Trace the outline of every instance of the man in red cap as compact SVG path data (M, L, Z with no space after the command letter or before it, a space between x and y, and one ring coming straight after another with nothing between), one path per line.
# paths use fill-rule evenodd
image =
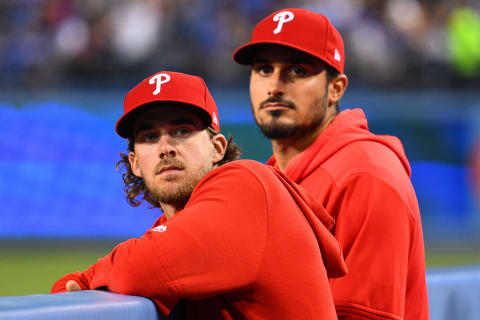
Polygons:
M164 71L145 79L126 95L123 115L116 124L116 132L129 140L129 154L123 154L119 164L124 170L123 176L127 198L132 205L138 206L143 198L153 207L159 207L165 213L142 237L121 243L108 255L84 271L66 275L53 284L52 293L92 289L103 289L124 294L143 296L153 300L161 314L166 315L181 301L182 316L191 319L337 319L328 278L342 276L347 272L338 243L328 230L333 224L333 219L299 187L274 168L249 160L231 161L239 158L239 149L219 133L220 127L216 105L203 80L196 76Z
M336 222L333 232L343 250L348 272L345 277L330 282L339 319L429 319L425 272L424 245L420 215L416 196L410 180L410 167L401 143L396 137L375 135L369 131L366 118L361 108L339 112L339 102L349 82L344 72L345 53L341 35L324 15L301 9L291 8L274 12L255 26L250 42L238 48L232 56L237 63L251 66L250 93L253 114L264 135L272 141L273 155L268 162L305 188L313 197L321 202Z

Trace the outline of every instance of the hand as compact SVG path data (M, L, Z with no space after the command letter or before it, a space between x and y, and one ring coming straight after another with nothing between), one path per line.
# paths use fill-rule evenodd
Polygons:
M82 290L80 286L77 282L73 280L69 280L66 284L66 288L67 292L80 291Z

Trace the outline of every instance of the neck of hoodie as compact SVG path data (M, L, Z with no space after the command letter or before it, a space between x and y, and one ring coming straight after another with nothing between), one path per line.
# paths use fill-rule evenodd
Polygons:
M326 127L312 144L294 157L290 159L283 171L298 184L311 173L316 170L332 157L340 150L350 144L361 141L369 141L382 144L393 151L402 163L406 173L410 176L411 171L401 141L396 137L385 135L375 135L368 130L368 124L365 115L361 109L357 108L352 110L347 109L339 113L331 124ZM267 164L280 169L276 156L274 153L267 163Z

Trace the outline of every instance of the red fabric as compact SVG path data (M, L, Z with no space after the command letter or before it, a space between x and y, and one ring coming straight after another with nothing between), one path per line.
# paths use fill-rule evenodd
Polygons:
M343 39L340 34L327 17L319 13L300 8L288 8L274 12L259 22L255 27L252 33L251 40L237 49L233 54L233 58L237 63L244 64L251 64L252 54L255 49L262 45L269 44L275 44L290 47L309 54L318 58L334 68L340 73L344 73L344 66L345 60Z
M133 121L139 110L144 108L154 102L168 102L184 104L192 106L208 115L210 121L209 125L218 132L220 131L220 126L218 118L218 112L216 104L207 87L203 79L199 77L182 73L167 71L161 71L145 79L127 93L124 100L124 113L118 120L116 126L116 131L121 137L130 138Z
M327 228L333 226L333 220L324 210L322 206L313 202L300 187L293 184L275 169L250 160L241 160L226 164L210 172L199 182L184 209L167 221L161 219L139 239L131 239L118 245L111 253L83 272L64 276L52 287L52 293L65 291L65 284L68 279L79 280L83 289L106 289L118 293L143 296L153 300L162 314L167 315L182 298L188 319L337 319L329 284L328 276L343 276L346 270L339 245Z
M332 279L331 284L339 319L397 319L420 320L428 319L428 304L425 277L425 264L423 236L420 215L416 196L410 181L410 168L400 141L396 137L375 135L369 132L366 117L361 109L342 111L330 125L326 128L312 145L290 161L284 173L305 188L315 199L319 200L336 220L334 235L341 244L348 270L347 276L339 279ZM275 166L275 158L271 157L269 164Z

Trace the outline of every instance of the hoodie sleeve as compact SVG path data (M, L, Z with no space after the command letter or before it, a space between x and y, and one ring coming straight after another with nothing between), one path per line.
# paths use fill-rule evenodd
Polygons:
M76 271L78 272L71 273L63 276L58 280L56 281L52 287L51 292L52 293L60 293L67 292L66 289L66 285L69 280L73 280L77 282L82 290L88 290L90 289L89 284L89 282L83 273Z
M262 185L253 175L243 168L232 165L224 165L206 175L196 187L186 207L162 225L150 229L140 239L132 239L120 244L109 254L80 274L72 274L60 279L55 291L61 290L71 277L85 279L89 289L103 288L117 293L142 296L152 299L163 314L168 314L176 303L182 298L201 299L247 287L255 281L263 254L266 238L267 207L265 192Z
M334 202L329 203L327 210L338 212L335 234L343 249L348 269L348 273L345 277L331 280L337 312L340 319L404 319L405 293L407 289L407 276L409 261L415 226L412 214L396 190L379 179L367 174L356 174L351 177L337 190Z

